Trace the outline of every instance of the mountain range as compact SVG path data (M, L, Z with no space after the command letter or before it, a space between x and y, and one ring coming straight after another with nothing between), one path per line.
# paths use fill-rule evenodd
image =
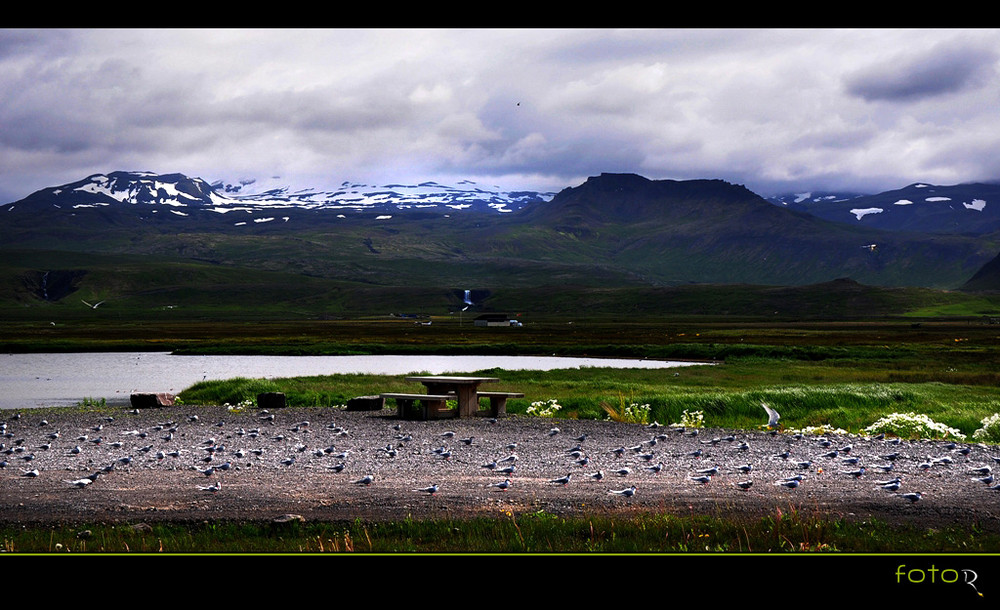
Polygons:
M220 287L230 281L215 272L243 273L270 286L302 286L295 299L312 307L330 309L425 302L462 308L462 289L472 289L495 310L536 306L558 311L583 307L621 308L620 291L645 291L700 284L782 286L822 285L845 278L869 286L956 289L978 275L977 289L995 288L980 272L1000 253L1000 187L982 184L947 187L919 184L876 195L815 194L765 198L740 185L720 180L653 180L634 174L602 174L555 193L487 189L468 181L452 186L437 183L368 185L345 182L336 190L293 189L273 181L211 182L178 174L118 171L40 190L0 208L0 243L7 262L0 269L0 300L28 305L42 298L41 283L62 278L61 298L75 292L88 303L128 295L150 305L189 289L197 276L202 303L208 282ZM138 271L141 262L155 262L156 272ZM657 309L632 297L630 306ZM257 293L273 294L261 283Z
M288 214L311 211L336 212L341 215L374 214L379 217L414 211L434 211L446 214L469 210L508 213L520 210L527 205L550 200L555 193L511 192L483 188L470 181L463 181L453 187L436 183L373 185L345 182L337 190L297 189L278 183L261 183L256 180L244 180L234 183L220 181L212 183L180 174L162 174L117 171L106 174L98 174L64 185L41 189L16 202L0 207L10 213L37 215L47 209L76 212L87 209L105 210L113 213L124 209L141 216L163 212L182 217L196 216L201 221L206 213L236 217L246 222L248 214L253 222L266 222L277 219L288 221Z
M792 209L803 211L827 220L881 229L946 234L987 234L1000 230L1000 184L974 183L944 186L921 183L915 183L898 189L875 194L821 192L789 194L767 197L770 202Z

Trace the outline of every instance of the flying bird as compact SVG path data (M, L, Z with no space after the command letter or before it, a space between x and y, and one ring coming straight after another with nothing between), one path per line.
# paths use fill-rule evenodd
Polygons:
M780 417L779 413L765 403L761 403L762 408L765 410L768 416L768 420L767 424L763 427L770 429L778 425Z

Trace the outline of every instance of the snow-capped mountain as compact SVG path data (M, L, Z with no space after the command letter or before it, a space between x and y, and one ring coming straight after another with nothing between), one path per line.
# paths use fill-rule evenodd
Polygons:
M73 210L89 208L118 208L131 206L145 212L164 212L185 217L195 211L222 214L233 212L263 212L280 214L281 210L332 210L346 214L366 211L386 215L421 210L450 214L465 210L499 213L510 213L531 204L550 200L554 194L525 191L511 192L483 188L470 181L463 181L453 187L429 181L414 185L396 184L378 186L345 182L337 190L294 189L286 185L245 180L234 184L221 181L210 184L204 180L183 175L117 171L106 174L97 174L72 183L40 190L19 201L2 207L11 212L49 207Z
M915 183L899 189L875 194L838 193L803 193L770 197L767 199L777 205L806 212L826 220L881 229L933 233L958 233L981 234L1000 230L1000 184L975 183L944 186L921 183Z

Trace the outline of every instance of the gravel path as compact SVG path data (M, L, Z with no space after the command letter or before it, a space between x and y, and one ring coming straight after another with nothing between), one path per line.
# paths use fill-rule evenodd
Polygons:
M941 442L904 442L833 436L825 448L819 438L751 431L700 430L698 434L629 424L510 416L499 420L399 421L392 413L290 408L272 412L231 413L221 407L183 407L128 411L46 414L5 412L4 466L0 471L0 520L10 523L123 522L220 519L267 520L291 513L312 520L460 518L541 511L565 515L648 511L755 519L779 511L834 518L871 519L933 527L974 524L986 531L1000 532L1000 492L977 480L973 468L998 466L999 448L967 444L952 448ZM112 464L116 467L83 487L69 484ZM897 492L881 489L875 481L902 478ZM775 484L780 478L803 475L796 489ZM719 468L711 480L697 482L698 470ZM912 503L899 494L921 491L922 499ZM636 486L633 497L608 493ZM375 478L369 486L355 483L368 474ZM511 475L498 472L510 462L516 467ZM886 474L875 467L892 463L895 470ZM510 478L509 490L491 486ZM417 490L438 484L436 494ZM747 491L736 486L743 481L753 481ZM939 460L927 470L919 466L929 460ZM552 482L571 474L568 485ZM862 476L846 474L866 465ZM836 457L822 457L831 450L840 450ZM603 470L603 480L588 476ZM499 462L514 453L517 461ZM659 473L646 468L662 463ZM434 450L450 449L449 458ZM214 464L213 474L199 472ZM570 452L580 444L580 458ZM497 460L496 470L483 466ZM575 463L586 455L588 465ZM343 463L340 473L330 468Z

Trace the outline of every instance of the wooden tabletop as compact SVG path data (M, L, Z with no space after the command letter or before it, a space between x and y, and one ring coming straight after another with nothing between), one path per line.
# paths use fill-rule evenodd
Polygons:
M469 384L492 383L499 382L499 378L491 377L450 376L416 376L412 377L407 377L406 380L411 382L452 384L456 385Z

